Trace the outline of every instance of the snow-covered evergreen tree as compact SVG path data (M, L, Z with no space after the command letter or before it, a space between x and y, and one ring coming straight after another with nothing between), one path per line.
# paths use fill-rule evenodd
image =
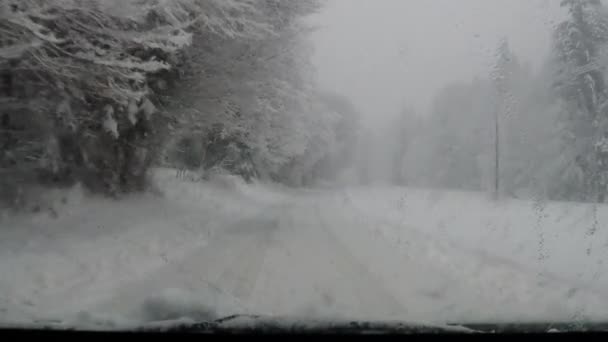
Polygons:
M8 0L0 3L0 103L2 155L0 161L2 171L23 176L22 168L28 169L34 178L41 179L40 170L46 179L82 181L92 189L112 193L143 189L146 171L158 158L169 137L180 138L194 132L209 139L210 132L220 132L223 141L229 143L230 156L240 149L240 160L261 160L271 170L278 170L299 156L304 156L315 134L323 135L324 121L313 103L308 59L310 52L305 41L300 39L303 27L296 20L318 8L318 1L236 0Z
M583 177L577 187L586 199L603 201L608 190L608 164L603 162L603 153L600 148L601 139L608 131L608 95L605 83L606 56L605 51L608 40L608 16L600 0L564 0L561 4L569 11L569 18L555 29L554 48L555 59L559 67L557 74L556 88L564 103L568 116L565 122L565 135L564 152L572 161L568 165L582 171ZM564 169L565 174L572 174L572 170Z
M26 0L22 1L5 1L0 4L0 25L2 32L0 43L0 72L3 76L5 87L1 102L11 105L2 107L5 149L19 166L25 167L28 161L50 162L56 168L46 171L43 165L32 165L27 168L30 173L43 169L59 180L75 179L83 181L88 185L110 193L142 187L145 170L152 160L151 141L158 118L154 98L149 84L150 76L170 70L176 53L190 44L191 34L186 30L197 18L199 9L193 1L145 1L57 0L51 1ZM32 139L25 141L17 136L26 132L32 133ZM31 128L41 124L46 128L42 131ZM20 126L17 121L28 122Z
M507 38L501 38L496 53L496 61L490 76L495 88L496 93L494 97L496 101L494 108L487 113L492 116L492 133L493 141L489 144L492 148L493 190L498 196L507 193L512 193L516 185L517 167L513 162L519 152L517 142L512 135L518 133L513 128L518 125L514 120L521 109L519 103L523 94L522 90L526 92L525 83L521 81L526 78L518 59L511 50Z

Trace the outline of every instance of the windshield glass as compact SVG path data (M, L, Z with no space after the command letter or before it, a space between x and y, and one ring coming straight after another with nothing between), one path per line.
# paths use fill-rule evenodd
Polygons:
M233 315L256 315L295 322L349 320L447 325L552 322L584 324L608 322L608 106L608 3L602 0L169 0L2 0L0 6L0 323L3 327L48 325L121 328L171 322L206 322Z

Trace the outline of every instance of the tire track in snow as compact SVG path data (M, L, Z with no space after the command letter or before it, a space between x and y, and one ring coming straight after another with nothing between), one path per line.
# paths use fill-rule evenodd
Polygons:
M76 306L81 310L90 307L89 311L94 313L118 315L138 320L142 315L141 311L147 300L159 295L168 289L177 289L184 290L193 295L202 294L198 300L207 300L203 297L209 294L209 289L233 296L241 305L248 300L254 289L265 260L266 252L272 241L272 236L278 228L276 213L280 208L271 207L248 219L241 220L227 228L218 231L216 236L207 245L196 249L179 260L167 262L165 266L143 277L120 285L100 300L84 308L80 305ZM214 306L216 298L209 298L210 306Z
M384 315L388 318L396 318L404 316L409 312L390 291L384 287L382 281L376 276L354 256L335 234L329 226L323 217L319 205L315 203L314 208L314 215L320 224L319 230L326 238L331 247L332 255L339 271L351 275L352 279L351 283L363 308L378 310L380 311L373 317Z
M223 286L224 290L230 293L242 301L249 300L257 284L260 273L263 266L267 251L271 242L271 237L278 228L278 218L273 218L251 223L246 229L250 230L247 234L251 234L250 240L244 240L248 241L232 264L227 266L215 283Z

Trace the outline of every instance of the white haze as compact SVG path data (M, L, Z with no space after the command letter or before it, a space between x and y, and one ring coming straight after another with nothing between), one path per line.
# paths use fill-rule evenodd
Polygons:
M264 326L265 316L299 324L301 319L444 323L572 322L572 328L585 329L584 322L608 322L608 43L608 7L591 0L345 0L289 0L259 1L249 0L0 0L0 267L0 325L50 325L63 328L111 329L189 327L215 329L214 319L225 328ZM313 13L316 32L298 23Z
M428 110L431 97L442 86L451 81L458 80L467 81L476 75L486 76L493 61L494 51L501 36L508 36L513 52L520 58L536 66L548 52L550 34L556 20L561 17L559 1L536 0L329 0L327 6L315 19L321 28L314 37L316 49L315 62L317 66L320 84L324 87L347 96L355 103L370 124L397 113L405 103L416 108L420 115Z
M438 91L455 81L469 83L475 78L488 79L496 60L496 49L501 38L507 38L512 52L526 68L534 70L549 56L552 31L564 15L558 1L536 0L373 0L328 0L323 11L313 18L319 29L313 37L315 48L314 62L317 68L318 81L321 88L347 97L360 112L362 134L367 151L359 150L360 165L367 169L373 182L392 183L395 165L395 155L402 155L398 141L400 133L391 134L396 118L407 107L415 115L428 116L432 108L432 102ZM417 155L432 156L434 152L427 147L416 150ZM432 165L428 163L419 166L418 173L426 173ZM420 163L420 158L413 156L408 152L415 163ZM442 159L442 155L434 155L435 159ZM405 126L414 127L409 121Z

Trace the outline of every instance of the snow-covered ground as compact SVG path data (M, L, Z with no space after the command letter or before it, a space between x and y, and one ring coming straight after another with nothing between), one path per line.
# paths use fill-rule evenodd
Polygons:
M36 317L45 318L81 309L86 310L90 304L109 296L126 282L140 278L174 260L181 258L192 250L204 247L218 230L247 216L252 216L271 202L280 200L280 195L249 187L239 191L240 183L226 179L202 186L177 180L173 170L160 170L157 175L157 181L164 194L160 196L150 194L134 196L117 202L103 198L85 196L78 187L65 194L66 202L55 208L60 214L56 219L45 211L32 216L6 218L0 222L0 276L0 321L17 319L29 321ZM257 190L254 198L247 192Z
M608 278L602 272L608 234L602 224L608 221L608 208L570 203L538 203L510 200L493 202L480 194L377 187L340 190L297 190L258 184L248 185L226 176L204 184L177 180L173 170L158 170L156 180L164 195L139 195L118 201L87 196L76 188L65 195L67 200L57 209L58 217L43 213L30 216L4 218L0 226L0 322L64 321L68 324L135 324L183 318L199 320L236 313L322 318L392 319L440 323L470 321L608 319Z
M372 217L390 224L393 228L382 231L392 239L406 239L409 232L405 227L426 233L438 240L447 240L486 256L507 259L535 272L558 276L577 284L578 287L590 287L608 294L608 264L604 265L604 261L608 262L608 205L599 205L565 202L528 201L508 199L493 202L485 194L398 188L367 188L344 191L340 196L348 199L362 216Z

